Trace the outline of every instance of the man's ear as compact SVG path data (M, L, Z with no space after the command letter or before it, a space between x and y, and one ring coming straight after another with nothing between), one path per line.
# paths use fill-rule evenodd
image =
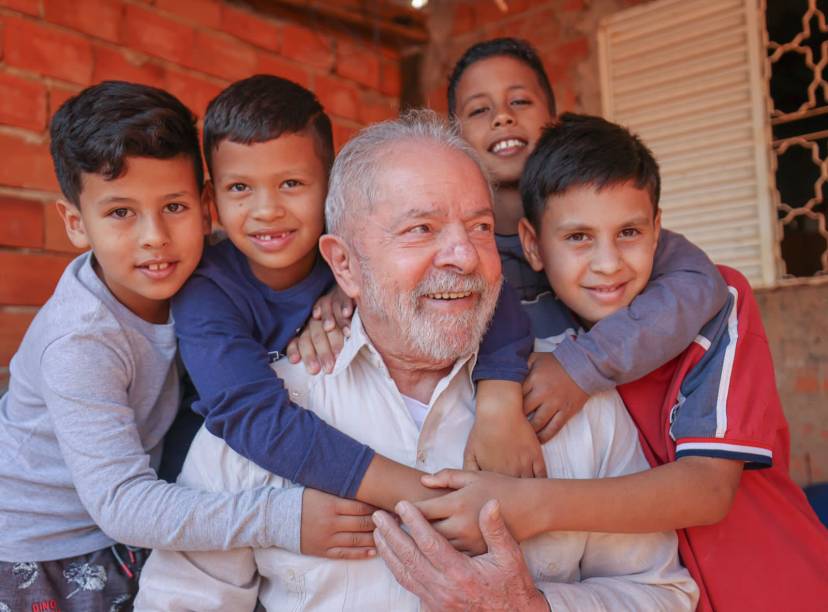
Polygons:
M346 295L354 299L359 295L361 277L358 260L348 245L340 237L329 234L323 234L319 240L319 248L320 252L334 274L337 282Z
M533 270L540 273L544 268L543 261L540 255L539 244L536 230L525 216L519 222L518 231L522 247L526 258Z
M201 209L203 228L203 234L208 237L212 231L212 211L215 207L215 193L212 181L208 179L205 183L201 193Z
M91 246L84 226L82 217L78 207L64 199L59 199L56 203L57 211L64 223L66 233L71 243L76 247L80 249L87 249Z

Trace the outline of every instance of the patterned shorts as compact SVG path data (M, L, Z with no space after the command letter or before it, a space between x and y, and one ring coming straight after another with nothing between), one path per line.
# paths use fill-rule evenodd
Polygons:
M76 557L44 562L0 562L0 612L124 612L132 610L132 603L137 593L139 574L150 551L118 544L114 546Z

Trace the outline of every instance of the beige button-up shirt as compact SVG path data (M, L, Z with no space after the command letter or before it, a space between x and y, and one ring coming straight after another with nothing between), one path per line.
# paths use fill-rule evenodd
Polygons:
M243 549L220 552L153 552L142 573L136 610L252 611L259 599L267 610L417 610L420 602L398 584L381 559L344 561L305 556L277 548ZM297 403L314 412L334 426L394 460L431 473L445 467L461 468L464 446L474 420L474 388L470 378L475 356L460 359L433 391L423 428L419 431L386 367L365 333L357 313L352 322L352 332L330 376L308 376L303 366L282 360L273 365ZM696 585L678 561L676 536L673 532L640 535L569 532L546 533L521 544L536 586L544 592L553 610L693 610L697 597ZM589 478L614 476L648 469L635 428L616 392L595 395L543 449L550 478ZM233 451L225 442L201 428L189 452L179 482L202 489L240 491L265 486L288 487L294 484L265 471Z

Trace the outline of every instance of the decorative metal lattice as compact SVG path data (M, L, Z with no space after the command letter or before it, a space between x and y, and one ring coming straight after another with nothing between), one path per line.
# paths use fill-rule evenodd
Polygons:
M823 72L828 62L828 0L762 0L762 8L766 18L765 40L767 45L766 74L768 78L776 185L775 199L777 207L781 262L787 278L811 277L828 274L828 229L825 222L828 209L828 82Z

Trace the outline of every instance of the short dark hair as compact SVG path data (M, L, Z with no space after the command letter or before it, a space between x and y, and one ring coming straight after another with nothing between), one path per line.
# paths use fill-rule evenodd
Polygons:
M124 174L126 157L133 156L169 159L182 154L191 157L198 190L202 188L204 176L195 116L184 104L167 92L154 87L121 81L105 81L85 89L62 104L50 122L51 152L57 178L64 196L76 206L80 206L80 196L82 188L82 173L100 174L109 181Z
M548 197L562 194L572 187L589 185L599 189L630 181L639 189L646 189L649 193L653 208L657 213L660 194L660 179L658 165L651 152L639 138L623 127L596 116L565 113L553 124L545 129L534 150L527 160L520 182L520 189L525 217L539 230Z
M467 49L455 65L450 75L447 95L449 116L455 116L457 103L456 92L458 84L464 72L474 63L493 57L511 57L527 65L535 74L542 89L546 95L548 110L552 116L556 116L556 105L554 93L547 74L535 49L525 40L508 37L501 37L478 43Z
M277 76L260 74L232 83L208 104L204 120L203 138L204 152L208 169L212 176L212 154L223 140L245 145L266 142L287 134L295 134L308 129L315 140L316 150L328 173L333 162L334 152L331 122L317 98L311 91L289 80Z

